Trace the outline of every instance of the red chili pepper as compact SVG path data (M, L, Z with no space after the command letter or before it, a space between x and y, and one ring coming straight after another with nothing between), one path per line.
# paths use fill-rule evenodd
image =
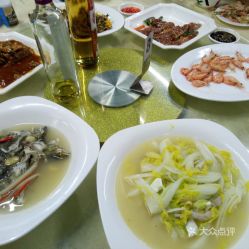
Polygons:
M36 174L33 174L35 175L31 175L31 176L26 178L21 184L17 186L15 191L12 196L12 197L17 198L25 189L26 191L26 188L40 175Z
M2 196L0 198L0 204L8 200L10 198L14 198L12 197L17 198L28 186L29 185L30 185L33 179L29 181L28 181L23 185L18 188L14 193L13 190L13 189L9 191Z
M127 13L137 13L141 11L141 9L136 7L125 7L121 9L122 12Z
M0 143L4 143L12 140L14 138L11 136L6 136L8 137L0 138Z
M3 195L5 196L1 196L0 199L0 204L5 201L7 200L8 195Z
M24 184L25 185L20 186L20 188L16 191L14 192L13 197L16 198L31 184L32 180L29 181Z

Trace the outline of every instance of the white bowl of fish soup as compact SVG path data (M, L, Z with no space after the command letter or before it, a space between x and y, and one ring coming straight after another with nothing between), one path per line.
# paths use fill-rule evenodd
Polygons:
M171 237L164 228L159 226L157 222L153 219L144 215L149 216L144 205L140 203L136 206L132 206L131 200L127 196L127 192L124 183L122 183L122 170L124 160L131 158L136 154L135 162L139 163L142 157L147 150L141 152L141 148L146 149L149 141L155 142L158 138L173 137L186 137L197 140L203 141L206 143L230 152L244 179L248 181L249 177L249 169L248 165L249 157L249 152L231 132L222 126L210 121L194 119L177 120L162 121L129 128L121 131L115 134L104 143L99 155L97 169L97 184L98 198L103 226L110 246L113 249L117 248L121 249L134 248L138 249L155 248L170 248L188 249L211 248L218 249L222 246L216 243L215 236L206 237L206 241L197 240L193 238L189 239L180 239L172 240ZM221 235L221 243L228 242L230 248L237 249L246 248L249 242L248 213L248 202L247 198L242 206L238 206L231 217L232 227L236 229L236 235L230 236ZM134 173L130 170L129 174Z
M39 171L39 166L48 167L45 164L39 163L37 171L40 174L38 178L31 183L25 191L24 200L27 200L23 207L18 209L14 212L8 212L5 210L0 210L0 218L1 222L0 233L0 244L5 244L17 239L27 233L39 224L56 210L59 206L63 204L76 189L87 175L93 166L97 158L99 150L99 141L97 136L93 129L77 116L66 109L54 103L39 97L19 97L1 103L0 112L1 121L0 126L0 131L7 130L15 130L16 125L27 125L35 127L40 126L47 126L49 130L56 131L64 137L67 144L65 149L70 151L68 165L64 166L60 163L60 165L52 165L49 173ZM42 193L32 193L32 186L38 190L46 191L48 187L50 192ZM37 200L33 201L29 199L28 194L36 197L37 194ZM63 166L63 174L60 173L58 167ZM56 172L60 174L58 178ZM38 197L40 194L42 198Z

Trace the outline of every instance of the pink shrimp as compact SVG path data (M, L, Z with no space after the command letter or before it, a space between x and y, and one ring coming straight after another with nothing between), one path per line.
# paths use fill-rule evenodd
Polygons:
M194 64L194 66L193 64L191 68L194 70L194 69L199 70L200 66L200 64Z
M222 73L218 73L214 75L213 78L213 82L218 83L218 84L223 82L224 78L224 74Z
M236 67L235 66L231 61L229 64L229 68L233 71L235 71Z
M236 79L235 77L231 76L224 76L223 83L231 86L235 86L239 88L243 88L243 84Z
M217 56L211 49L211 51L209 55L205 55L202 59L203 64L204 63L208 63Z
M241 61L235 59L231 61L233 62L232 63L238 68L242 70L244 70L245 69Z
M247 68L246 71L246 76L249 80L249 68Z
M225 61L219 60L219 57L216 57L215 59L210 62L210 64L211 68L215 71L221 72L225 72L229 64L229 63Z
M209 74L207 73L203 73L199 71L195 70L193 70L190 76L190 80L191 79L190 81L194 80L202 80Z
M206 81L204 82L209 83L213 81L213 73L211 72L208 76L203 79L203 81Z
M204 63L199 66L199 71L201 71L203 73L210 73L211 72L211 68L209 64Z
M180 71L182 75L187 76L192 70L193 69L185 68L181 68Z
M225 61L223 60L228 61L229 61L233 59L234 59L234 57L228 56L220 56L219 59Z
M247 59L239 52L237 50L236 55L236 59L241 62L246 62Z
M206 86L209 84L207 82L200 80L193 80L192 82L191 80L191 84L195 87L201 87Z

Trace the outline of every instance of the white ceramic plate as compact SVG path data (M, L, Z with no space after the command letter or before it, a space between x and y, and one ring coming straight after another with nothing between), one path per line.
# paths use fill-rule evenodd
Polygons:
M85 178L95 163L99 152L99 141L97 136L93 129L77 116L68 110L54 103L39 97L19 97L4 102L0 104L0 130L13 127L17 124L39 124L54 128L64 135L71 149L71 156L69 166L64 177L55 189L45 198L36 204L13 213L0 213L1 226L0 227L0 245L13 241L29 232L44 220L63 204L76 189Z
M98 32L98 37L102 37L108 35L109 35L117 31L123 27L124 23L124 17L116 10L112 8L101 4L95 3L95 11L105 15L108 14L110 19L112 23L112 28L109 30L99 33ZM62 9L65 8L65 3L57 2L55 2L55 3L57 7Z
M216 14L216 17L220 20L226 23L234 26L243 27L249 27L249 24L245 24L231 21L231 20L227 18L220 15ZM216 11L220 11L222 10L222 6L218 8L217 7Z
M9 32L5 33L0 33L0 41L16 40L31 48L38 54L39 54L36 44L35 40L29 37L28 37L16 32ZM4 94L11 90L33 75L37 72L43 67L42 62L41 63L41 64L36 67L21 77L4 88L0 88L0 95Z
M99 33L98 32L98 37L102 37L113 33L117 31L123 27L124 23L124 17L116 10L110 7L103 5L99 4L95 4L96 12L98 12L102 14L108 14L110 19L112 23L112 28L109 30Z
M106 141L101 150L99 155L97 169L97 187L99 206L103 225L109 244L112 249L125 249L129 248L144 249L148 249L148 246L135 235L129 228L123 219L117 205L115 189L116 189L116 179L119 168L124 159L134 148L143 143L154 138L163 137L168 135L177 136L187 136L195 139L199 139L218 147L228 150L232 153L235 161L245 179L249 180L249 152L238 139L235 135L221 125L207 120L195 119L185 119L181 120L175 120L163 121L137 126L123 130L115 134ZM242 236L238 242L234 245L233 249L247 248L249 241L249 227Z
M201 26L198 30L198 35L192 39L180 45L164 45L154 40L153 39L153 44L163 49L183 49L213 31L216 27L214 20L210 18L183 7L179 5L173 3L169 4L160 3L155 5L126 19L124 27L131 32L145 39L146 37L145 35L135 30L135 28L143 24L144 20L150 17L154 17L159 18L161 15L163 18L163 20L167 21L172 22L178 25L183 25L192 22L201 24Z
M221 55L235 56L236 50L246 57L249 57L249 45L241 44L216 44L214 45L210 45L198 48L191 51L178 58L174 64L171 71L171 77L173 82L177 88L186 93L192 96L203 99L224 102L231 102L244 101L249 100L249 80L247 79L244 71L237 69L233 73L232 71L228 71L227 75L235 76L239 81L243 83L244 87L241 89L223 84L218 84L212 83L207 86L198 88L192 86L190 82L179 72L182 67L190 67L194 64L199 63L201 59L205 54L209 54L211 50ZM249 67L249 63L244 63L244 65L247 69Z

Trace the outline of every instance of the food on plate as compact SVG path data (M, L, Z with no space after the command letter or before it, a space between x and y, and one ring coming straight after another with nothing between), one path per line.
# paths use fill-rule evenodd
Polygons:
M97 27L98 33L105 32L103 31L110 30L112 27L112 21L111 21L109 16L108 14L104 14L96 12L98 13L96 13L96 17Z
M180 45L190 40L198 35L198 31L197 31L201 26L201 24L195 23L189 23L182 26L176 25L172 22L168 22L163 20L163 17L156 18L154 17L150 17L144 21L145 25L142 25L136 28L136 30L144 34L144 35L148 35L152 30L154 33L153 39L165 45Z
M140 8L131 6L129 6L121 8L121 12L129 14L132 14L140 12L142 10Z
M52 129L43 126L41 127L19 129L4 131L0 133L0 207L10 211L14 211L16 207L26 205L26 194L24 194L27 190L27 198L32 195L35 200L39 199L39 195L43 195L55 186L62 177L65 172L64 162L60 162L60 166L55 160L61 160L67 162L66 158L68 158L70 154L57 143L63 141L63 138L59 138L58 133ZM63 172L58 173L59 169Z
M236 41L236 36L226 31L215 31L210 34L210 37L219 42L227 43L231 43Z
M241 53L237 51L234 57L230 56L222 56L215 53L212 50L209 55L206 55L201 58L201 62L193 65L189 68L181 68L180 73L185 76L187 80L191 82L194 87L200 87L207 86L211 83L215 83L218 84L223 83L227 85L234 86L239 88L243 88L244 86L240 81L233 76L224 74L229 71L234 73L238 69L245 71L247 79L248 77L248 70L245 70L245 65L244 67L243 63L249 63L249 58L245 58Z
M3 88L7 86L36 67L41 63L40 57L35 53L33 49L29 47L18 41L12 40L7 41L0 41L0 88Z
M249 80L249 68L247 68L246 71L246 75Z
M198 140L185 137L169 136L164 138L155 139L139 146L126 159L120 169L117 181L117 198L119 207L124 218L131 229L153 248L164 249L166 243L169 248L187 249L212 248L216 249L227 248L233 241L226 241L228 237L204 236L206 231L212 229L218 232L221 228L232 226L236 231L236 236L232 240L238 239L248 222L248 214L242 213L248 206L248 183L243 179L231 153L225 150Z
M219 8L215 13L228 19L233 22L238 23L245 24L249 24L249 5L244 5L246 4L241 3L241 1L234 1L234 3L228 4L225 5Z

